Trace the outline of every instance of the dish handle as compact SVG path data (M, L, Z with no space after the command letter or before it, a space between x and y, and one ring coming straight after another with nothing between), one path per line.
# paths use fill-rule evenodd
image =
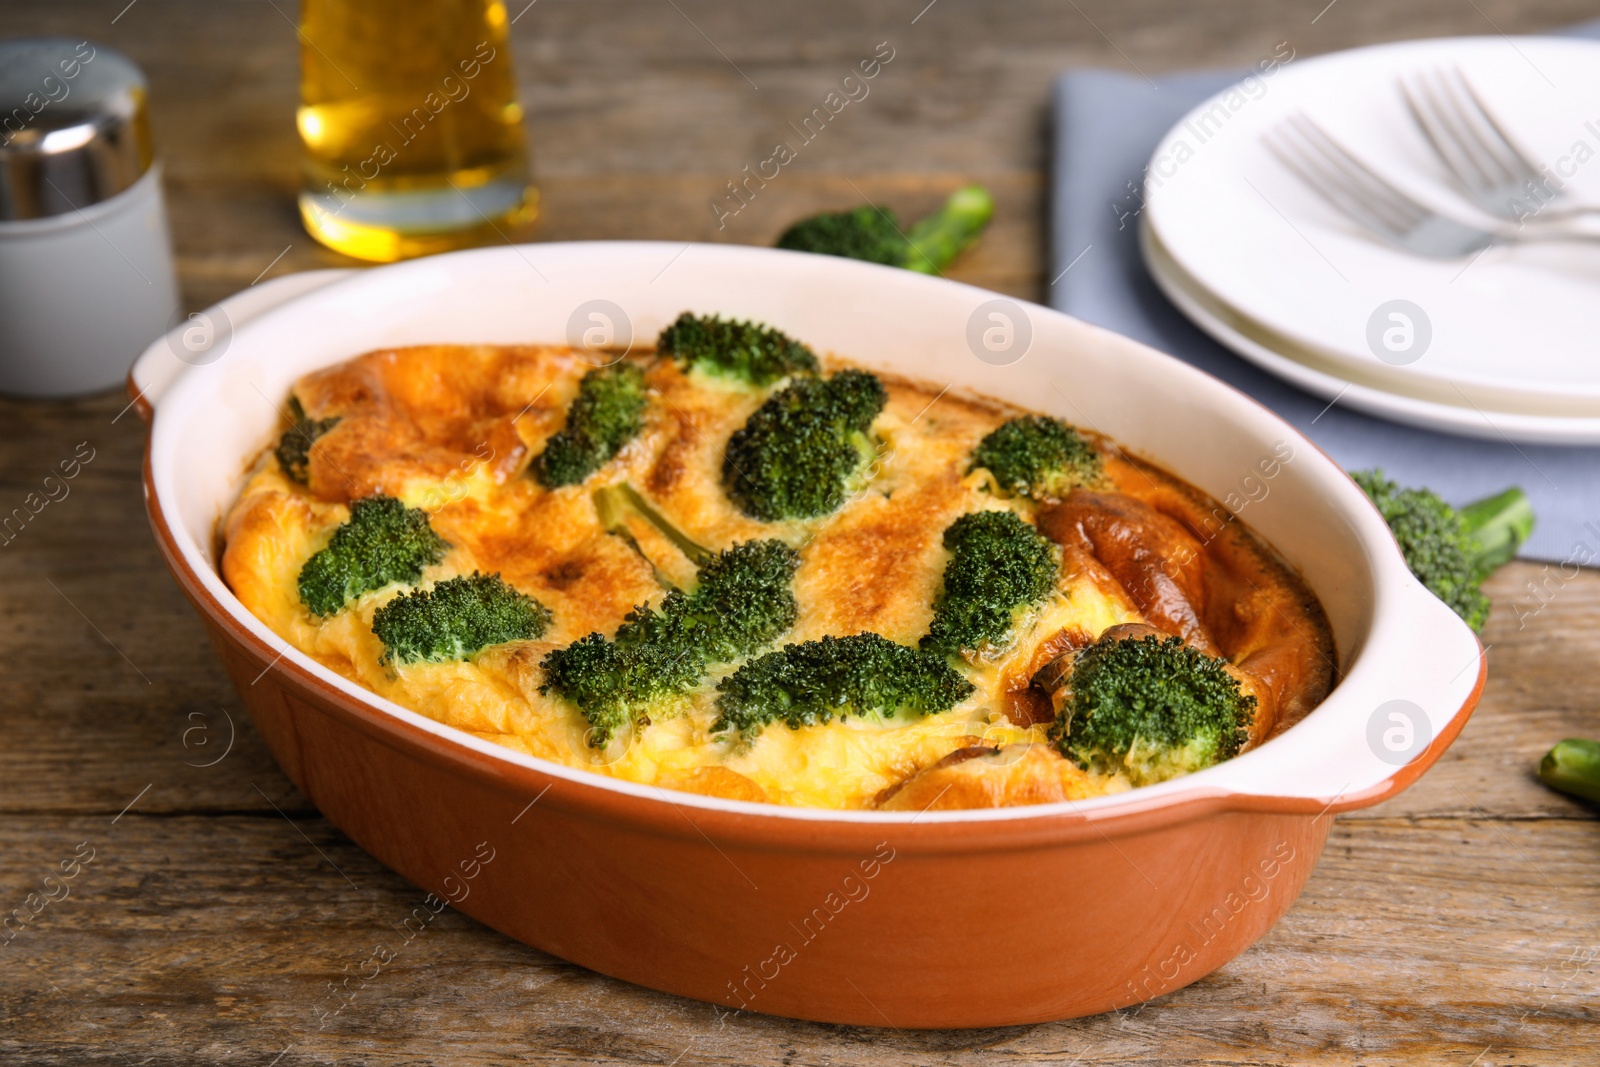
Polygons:
M1390 587L1396 603L1384 609L1349 674L1321 706L1275 741L1238 759L1255 762L1247 785L1231 797L1233 808L1331 815L1380 803L1410 786L1439 759L1461 731L1480 698L1487 675L1486 653L1476 634L1452 610L1403 570Z
M355 269L327 269L283 275L251 286L202 311L191 313L186 319L150 344L134 362L128 374L127 389L131 402L148 424L161 395L186 372L216 363L224 357L235 329L245 322L296 297L349 276Z

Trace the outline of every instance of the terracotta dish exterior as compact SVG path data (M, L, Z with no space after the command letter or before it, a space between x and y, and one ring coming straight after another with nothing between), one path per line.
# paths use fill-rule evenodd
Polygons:
M628 981L744 1010L871 1027L988 1027L1099 1013L1181 988L1221 966L1262 936L1290 906L1313 869L1335 813L1371 805L1405 788L1439 757L1464 724L1482 689L1485 662L1474 634L1412 578L1382 520L1339 468L1289 426L1244 396L1170 357L1036 305L892 268L756 248L583 242L478 250L354 273L320 272L267 282L205 313L208 341L159 340L134 367L129 388L152 423L144 475L149 512L162 554L208 628L241 698L287 775L332 822L383 863L487 925L557 956ZM709 798L604 778L502 749L384 701L290 648L240 605L217 575L215 533L247 466L280 426L276 403L299 375L374 348L408 344L566 342L598 324L617 346L652 337L686 307L762 321L861 364L978 391L1094 429L1228 505L1302 574L1326 610L1339 652L1340 684L1303 722L1234 760L1174 781L1093 800L977 811L837 812ZM1287 442L1294 459L1267 465Z

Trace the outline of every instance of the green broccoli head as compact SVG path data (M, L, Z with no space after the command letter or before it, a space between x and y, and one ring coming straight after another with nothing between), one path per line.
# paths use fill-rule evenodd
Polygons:
M552 488L580 483L614 457L622 447L641 432L647 402L644 375L640 367L629 363L619 363L589 371L580 382L578 394L569 407L564 428L550 438L531 468L542 485Z
M408 508L397 499L377 494L351 503L349 519L336 529L327 546L312 556L301 570L298 580L299 596L308 609L320 616L330 616L342 610L348 601L392 583L414 584L421 579L423 568L440 562L450 546L432 530L426 511Z
M902 711L919 716L947 711L974 692L974 686L951 667L942 655L902 645L871 632L792 644L748 662L718 684L716 732L732 729L751 734L779 720L794 729L852 715L888 717Z
M1101 454L1073 427L1059 419L1036 415L1012 418L987 435L974 451L969 471L983 468L989 471L1004 493L1045 501L1062 499L1074 488L1098 486L1103 481L1103 460Z
M1153 784L1199 770L1235 756L1247 739L1256 706L1256 697L1244 693L1223 659L1206 655L1175 637L1149 636L1102 640L1077 653L1057 695L1058 716L1051 733L1063 754L1082 768L1098 774L1122 773L1135 785Z
M1401 488L1377 470L1352 472L1351 476L1373 502L1394 535L1411 571L1426 587L1455 611L1475 631L1482 631L1491 605L1479 587L1485 578L1499 566L1510 559L1532 531L1535 517L1523 491L1513 488L1456 511L1429 489Z
M612 641L597 632L547 655L542 664L546 676L540 692L554 692L577 706L591 725L589 743L601 748L626 724L641 717L669 712L685 694L703 682L711 665L736 660L758 651L793 626L799 608L790 587L799 554L779 540L743 542L711 557L700 567L694 591L671 590L658 610L644 605L631 610Z
M693 368L758 387L764 387L789 376L815 373L819 367L817 357L808 347L777 330L755 323L722 319L716 316L698 316L686 311L660 334L657 346L658 353L675 361L687 370Z
M291 394L288 404L293 423L280 437L274 451L279 467L288 478L303 485L308 483L310 453L315 440L334 427L341 420L338 416L317 420L308 418L299 399Z
M697 648L708 663L728 662L743 657L766 645L791 627L798 616L798 605L789 586L800 561L798 552L779 540L746 541L715 555L699 568L697 586L691 593L673 589L664 601L659 615L669 623L670 643ZM618 643L626 643L634 637L627 623L618 631ZM657 640L641 631L641 639Z
M984 511L961 515L944 533L943 544L951 554L944 571L942 589L937 598L929 633L922 638L920 647L949 655L1008 644L1021 614L1045 600L1055 587L1060 568L1056 546L1012 511Z
M443 662L465 659L488 647L512 641L538 639L548 627L552 617L548 607L504 582L499 574L485 575L475 572L469 576L446 579L429 589L400 594L375 611L372 629L385 647L380 663L408 664L422 662Z
M820 214L795 223L779 237L777 248L850 258L892 266L903 266L910 245L892 211L869 205L864 205L848 211Z
M829 379L799 378L769 398L730 439L724 454L723 483L730 498L745 515L764 521L811 518L831 513L845 502L852 479L866 467L874 450L866 432L888 399L882 383L871 373L846 369Z
M971 185L956 191L938 211L914 224L908 231L902 231L892 210L867 204L848 211L822 214L797 222L782 234L777 243L778 248L857 259L936 275L977 239L993 215L994 205L991 195L983 186Z
M686 689L701 681L706 665L737 660L765 646L792 626L798 615L798 605L789 586L800 561L797 551L778 540L743 542L710 557L698 570L696 587L691 591L671 589L659 609L636 607L618 630L615 644L624 649L647 649L663 653L665 661L680 665L686 683L674 689Z
M556 692L579 708L590 724L589 744L597 748L604 747L615 733L628 723L635 709L649 706L674 691L667 675L662 672L654 657L624 650L596 631L548 654L541 664L546 675L540 693Z

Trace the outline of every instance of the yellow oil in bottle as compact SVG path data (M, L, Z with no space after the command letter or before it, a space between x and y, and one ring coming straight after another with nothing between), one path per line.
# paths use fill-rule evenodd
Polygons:
M538 210L537 192L530 184L504 4L499 0L303 0L301 18L301 105L296 118L304 149L304 180L299 203L304 226L318 241L354 257L384 262L507 239L532 222Z

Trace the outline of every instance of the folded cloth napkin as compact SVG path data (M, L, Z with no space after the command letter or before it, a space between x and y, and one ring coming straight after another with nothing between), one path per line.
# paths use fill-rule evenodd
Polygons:
M1186 361L1249 394L1286 419L1348 469L1379 467L1401 484L1427 486L1458 506L1516 484L1526 489L1539 520L1521 555L1542 560L1600 561L1600 448L1538 445L1452 436L1377 419L1312 395L1265 372L1212 340L1163 297L1144 267L1137 237L1143 171L1161 137L1191 108L1245 76L1244 70L1189 73L1150 79L1118 72L1085 70L1064 74L1056 83L1052 189L1051 304L1059 310L1133 338ZM1561 34L1600 39L1600 20Z

